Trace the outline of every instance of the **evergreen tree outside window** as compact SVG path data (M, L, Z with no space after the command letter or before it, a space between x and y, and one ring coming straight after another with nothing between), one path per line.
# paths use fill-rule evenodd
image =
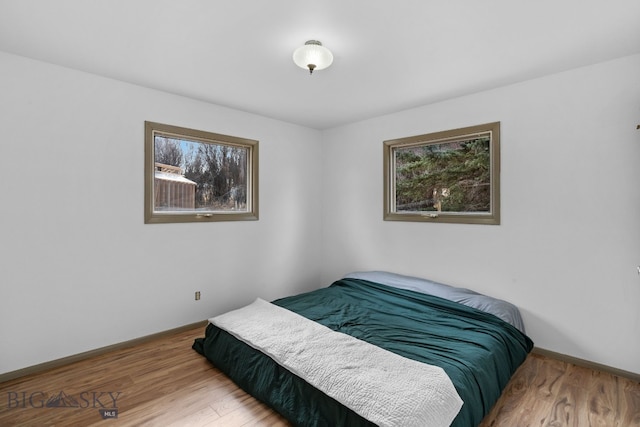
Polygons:
M499 197L500 159L499 155L500 137L500 122L386 141L384 143L384 219L395 221L418 221L493 224L500 224Z

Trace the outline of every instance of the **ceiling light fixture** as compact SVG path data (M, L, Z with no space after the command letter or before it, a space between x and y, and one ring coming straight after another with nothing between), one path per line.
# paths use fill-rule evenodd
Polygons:
M309 40L302 46L296 49L293 54L293 61L300 67L304 69L308 69L311 75L314 70L321 70L330 66L333 61L333 54L328 49L324 47L320 41L314 40Z

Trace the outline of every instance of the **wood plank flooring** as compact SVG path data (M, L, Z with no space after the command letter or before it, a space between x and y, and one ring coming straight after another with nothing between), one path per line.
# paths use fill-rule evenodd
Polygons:
M640 426L640 383L626 378L578 366L532 353L514 375L490 413L484 419L479 427L518 426L570 427L633 427Z
M204 327L199 327L153 341L101 355L42 373L0 383L0 426L221 426L228 427L255 426L291 426L286 420L242 391L204 358L191 349L193 339L204 335ZM562 427L566 426L583 427L640 427L640 383L606 373L583 368L543 356L531 354L514 376L500 399L480 427ZM46 407L49 399L56 403L59 407Z

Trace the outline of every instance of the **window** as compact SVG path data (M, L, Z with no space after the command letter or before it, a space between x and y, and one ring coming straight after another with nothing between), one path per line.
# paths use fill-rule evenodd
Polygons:
M500 224L499 199L499 168L500 122L386 141L384 143L384 220L494 224Z
M145 122L145 223L198 222L252 220L258 220L258 141L150 122Z

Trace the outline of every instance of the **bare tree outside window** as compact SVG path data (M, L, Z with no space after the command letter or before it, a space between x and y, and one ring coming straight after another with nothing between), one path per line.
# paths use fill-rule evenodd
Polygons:
M161 222L179 222L245 220L257 219L257 141L155 123L146 122L145 153L145 219L146 223Z

